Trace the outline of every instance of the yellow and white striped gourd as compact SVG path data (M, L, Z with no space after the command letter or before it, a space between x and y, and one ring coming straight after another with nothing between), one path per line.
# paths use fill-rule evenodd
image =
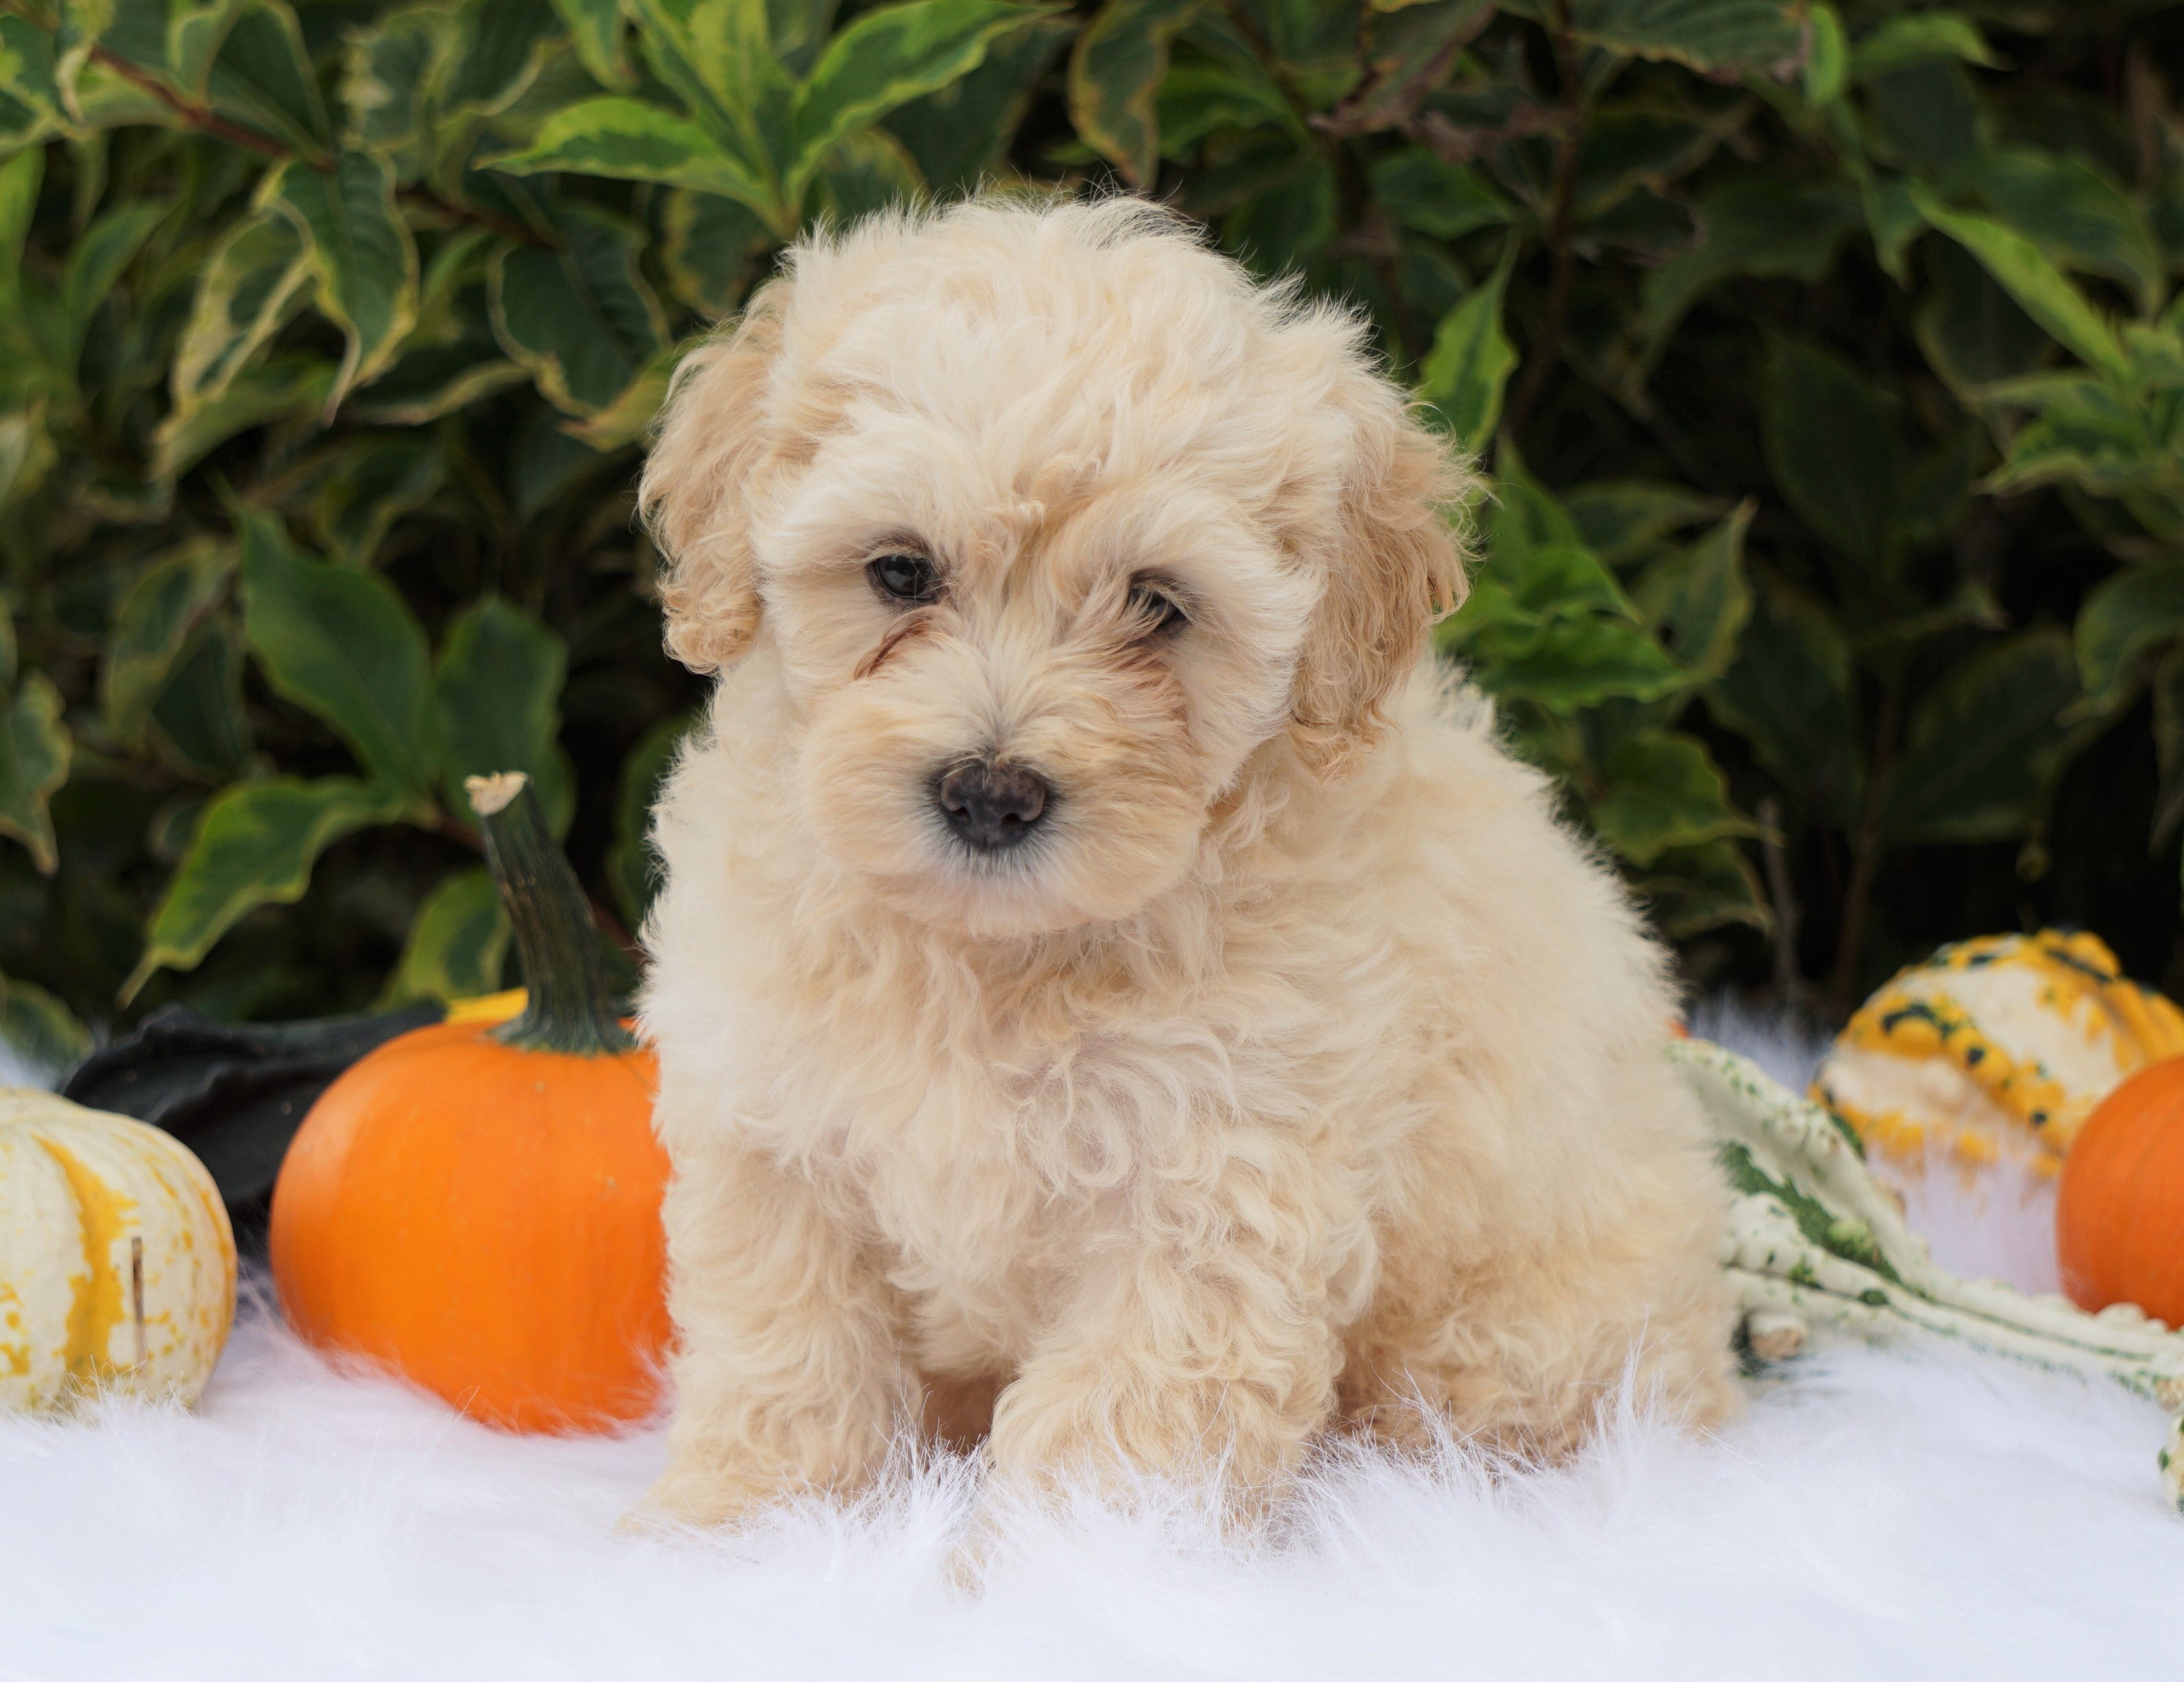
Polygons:
M0 1087L0 1409L40 1411L62 1407L92 1392L108 1390L194 1402L208 1382L231 1326L235 1303L236 1255L231 1228L212 1178L191 1152L169 1134L131 1119L82 1108L41 1090Z
M2184 1015L2171 1001L2124 979L2112 952L2092 934L2044 930L2034 935L1982 937L1943 947L1925 962L1907 968L1872 996L1845 1027L1818 1074L1812 1095L1885 1154L1911 1160L1941 1148L1970 1166L2010 1156L2052 1176L2092 1109L2122 1080L2150 1063L2184 1053Z

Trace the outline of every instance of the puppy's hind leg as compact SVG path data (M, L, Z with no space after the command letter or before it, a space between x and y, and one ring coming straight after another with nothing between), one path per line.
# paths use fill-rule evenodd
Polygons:
M893 1294L869 1257L828 1216L810 1184L734 1141L710 1138L676 1152L676 1173L664 1207L677 1348L671 1363L675 1401L667 1468L636 1516L706 1526L783 1495L806 1489L853 1490L878 1467L897 1417L916 1395L916 1382L900 1355Z

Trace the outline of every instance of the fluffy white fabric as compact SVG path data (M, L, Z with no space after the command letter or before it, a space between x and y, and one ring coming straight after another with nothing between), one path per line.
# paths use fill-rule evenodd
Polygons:
M2160 1415L2126 1394L1921 1346L1892 1354L1837 1347L1762 1382L1749 1415L1716 1441L1689 1442L1630 1411L1568 1470L1497 1478L1452 1448L1426 1464L1327 1457L1279 1536L1245 1550L1220 1540L1186 1493L1155 1497L1145 1513L1003 1514L983 1543L981 1588L967 1592L956 1571L978 1504L960 1462L900 1469L879 1498L852 1510L810 1502L733 1535L673 1543L618 1536L610 1526L662 1464L657 1431L615 1441L507 1439L392 1384L330 1372L260 1311L248 1316L197 1414L112 1406L82 1422L0 1423L0 1677L302 1678L1074 1677L1993 1677L2169 1674L2184 1647L2184 1522L2163 1506L2153 1468ZM1943 1260L2039 1285L2047 1262L2044 1200L1971 1198L1939 1174L1919 1188L1912 1213ZM1793 1042L1755 1047L1748 1025L1713 1016L1702 1023L1797 1078L1807 1053Z

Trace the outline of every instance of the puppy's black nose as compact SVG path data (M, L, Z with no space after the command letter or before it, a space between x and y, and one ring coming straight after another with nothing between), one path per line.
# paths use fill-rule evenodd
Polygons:
M1012 847L1024 840L1045 814L1050 801L1051 788L1040 775L1023 766L989 764L973 761L956 765L941 775L935 788L935 799L950 829L969 846L981 852L996 852Z

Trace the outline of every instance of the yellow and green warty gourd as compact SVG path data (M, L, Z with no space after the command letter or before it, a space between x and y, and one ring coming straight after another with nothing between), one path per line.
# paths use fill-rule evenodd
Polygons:
M2034 935L1982 937L1943 947L1925 962L1907 968L1872 996L1845 1027L1818 1074L1812 1096L1885 1154L1912 1160L1942 1148L1970 1167L2009 1157L2053 1176L2090 1112L2120 1081L2149 1064L2184 1053L2184 1015L2172 1002L2124 978L2113 953L2092 934L2043 930Z
M41 1090L0 1087L0 1410L53 1410L100 1390L194 1401L208 1382L233 1322L237 1258L230 1225L210 1176L189 1150L167 1133L127 1118L85 1109Z

